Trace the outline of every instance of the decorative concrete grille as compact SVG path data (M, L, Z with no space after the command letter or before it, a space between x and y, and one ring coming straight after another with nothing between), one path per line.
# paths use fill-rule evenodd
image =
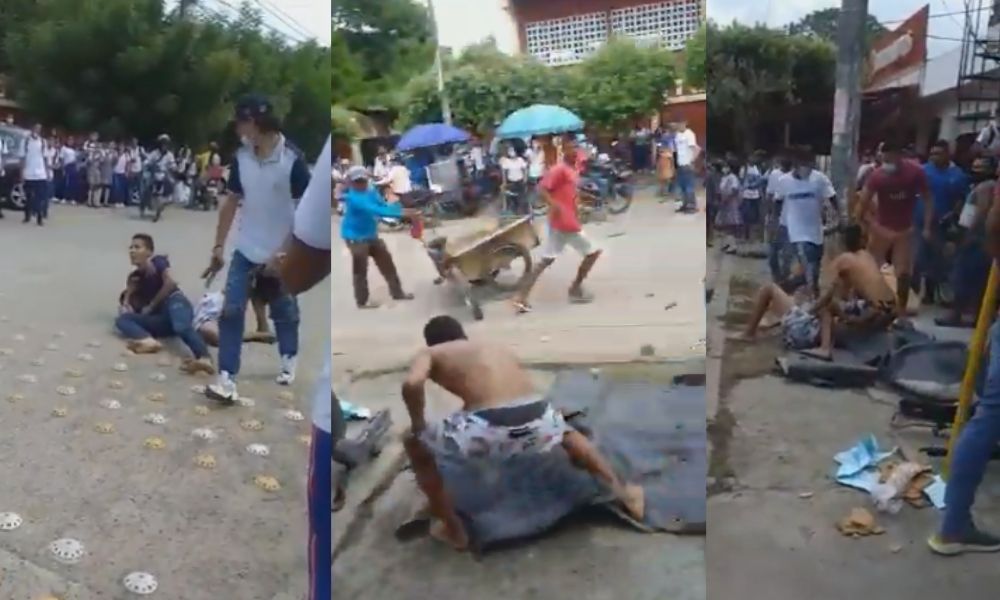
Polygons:
M557 66L580 62L600 48L608 39L608 26L606 13L596 12L562 18L533 22L525 24L525 35L528 53L549 66Z
M610 18L612 35L630 37L648 44L658 44L670 50L680 50L697 31L702 24L701 5L700 0L673 0L612 10Z

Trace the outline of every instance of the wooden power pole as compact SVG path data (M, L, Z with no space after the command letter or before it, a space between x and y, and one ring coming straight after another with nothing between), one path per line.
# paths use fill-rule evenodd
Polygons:
M866 28L868 9L868 0L842 0L837 36L838 53L837 58L831 157L831 179L837 193L842 222L849 218L848 210L853 207L852 199L855 192L858 163L858 144L862 109L861 80L864 72Z

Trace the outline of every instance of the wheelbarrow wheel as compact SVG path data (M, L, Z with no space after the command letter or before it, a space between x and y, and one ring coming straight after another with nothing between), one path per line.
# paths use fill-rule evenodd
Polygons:
M489 253L489 281L494 288L502 292L510 292L519 289L531 273L532 265L531 252L523 246L511 243L496 247Z

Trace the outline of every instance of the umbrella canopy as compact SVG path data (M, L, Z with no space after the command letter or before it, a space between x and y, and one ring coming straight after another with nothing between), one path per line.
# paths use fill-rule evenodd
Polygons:
M522 138L534 135L553 134L575 131L583 129L584 124L582 120L572 112L560 106L536 104L516 111L507 116L496 131L497 136L504 138Z
M468 140L470 136L467 132L452 126L441 123L430 123L415 126L404 133L397 144L396 149L400 151L404 151L435 146L443 144L463 142Z

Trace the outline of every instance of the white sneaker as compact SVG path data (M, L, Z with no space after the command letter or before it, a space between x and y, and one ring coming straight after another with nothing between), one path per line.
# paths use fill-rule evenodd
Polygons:
M281 369L279 374L276 378L276 382L280 385L289 385L294 382L295 378L297 360L295 356L281 356Z
M236 383L230 373L222 371L218 374L217 383L207 386L206 391L206 396L214 400L228 404L234 403L238 398Z

